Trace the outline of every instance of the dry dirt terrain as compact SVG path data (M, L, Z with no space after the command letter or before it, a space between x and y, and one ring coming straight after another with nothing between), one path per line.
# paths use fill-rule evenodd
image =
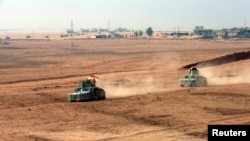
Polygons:
M250 124L250 61L249 57L250 45L250 40L172 40L98 39L68 40L11 40L6 44L0 44L0 130L0 140L7 141L127 141L200 141L207 141L207 125L212 124ZM97 85L106 91L106 100L82 102L68 102L68 93L74 91L79 81L84 80L92 73L96 74L100 77ZM208 78L208 87L179 87L178 79L189 73L186 65L195 64L200 69L200 73Z

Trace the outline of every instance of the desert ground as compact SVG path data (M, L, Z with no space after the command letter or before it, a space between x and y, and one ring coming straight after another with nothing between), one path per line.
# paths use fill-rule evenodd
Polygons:
M125 141L207 141L207 125L212 124L250 124L250 61L249 57L250 45L250 40L184 40L144 39L89 39L67 40L18 40L10 40L6 43L0 44L0 128L0 140L5 141ZM106 90L106 99L102 100L82 102L68 102L68 93L74 91L80 81L86 79L91 73L99 76L97 86ZM183 67L191 64L197 64L200 74L207 77L208 87L180 87L178 80L188 73L188 68ZM233 55L237 53L245 53L246 57L242 59L241 54ZM199 66L199 62L206 62L206 65ZM220 63L215 59L224 60Z

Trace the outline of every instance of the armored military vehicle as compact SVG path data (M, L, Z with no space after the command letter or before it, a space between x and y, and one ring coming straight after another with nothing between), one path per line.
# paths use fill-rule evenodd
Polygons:
M184 76L184 78L179 79L179 85L182 87L186 86L191 87L207 86L207 78L201 75L199 75L199 70L197 68L193 67L191 69L190 67L189 75Z
M68 99L70 102L81 101L99 100L102 100L106 98L105 91L104 89L97 87L96 86L91 84L88 80L84 81L80 81L78 89L77 87L74 92L68 93Z

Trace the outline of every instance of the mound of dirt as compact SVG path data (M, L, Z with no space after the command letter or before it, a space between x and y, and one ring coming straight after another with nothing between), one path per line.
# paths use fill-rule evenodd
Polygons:
M242 52L230 54L223 56L208 60L204 61L202 61L186 65L181 68L183 69L188 69L192 67L204 68L205 67L215 66L229 63L242 60L250 59L250 51L246 52Z

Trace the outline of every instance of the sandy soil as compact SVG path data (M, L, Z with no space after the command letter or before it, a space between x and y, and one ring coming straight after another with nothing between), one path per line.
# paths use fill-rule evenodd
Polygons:
M185 65L208 60L239 52L246 52L250 50L249 41L183 40L128 40L124 39L118 40L114 39L86 40L75 40L73 48L71 40L10 40L8 44L0 44L0 90L0 124L1 128L0 140L14 141L18 140L31 141L90 141L97 140L101 141L136 140L150 141L154 140L163 141L207 141L207 125L212 124L250 124L250 59L235 61L218 65L207 66L200 69L202 75L207 76L209 87L180 88L177 80L188 73L188 69L182 69ZM78 86L78 82L87 78L92 73L97 74L100 78L97 85L106 91L107 99L100 101L76 102L70 103L66 95Z

